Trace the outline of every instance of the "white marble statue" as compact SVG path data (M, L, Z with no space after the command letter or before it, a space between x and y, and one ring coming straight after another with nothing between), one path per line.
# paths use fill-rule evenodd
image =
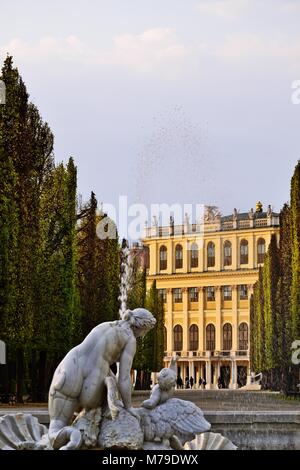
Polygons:
M139 308L132 311L127 310L122 320L100 324L91 331L82 343L70 350L55 371L49 392L49 413L50 417L49 438L53 448L73 449L81 447L82 435L80 431L74 427L70 426L74 413L82 408L87 412L94 410L102 406L107 397L107 379L113 375L109 367L114 363L119 362L119 372L118 389L125 409L134 416L138 416L131 405L131 382L130 373L134 356L136 351L136 338L145 334L155 325L156 321L150 312L145 309Z
M176 379L176 365L179 356L172 358L169 368L165 368L160 371L158 375L158 383L153 388L149 399L144 401L141 407L135 409L136 413L140 418L138 422L133 422L130 414L123 409L115 419L111 420L110 415L101 425L101 430L98 442L100 447L113 448L126 448L137 449L141 448L154 449L173 449L182 450L185 443L194 439L197 434L209 431L211 425L206 421L200 408L191 402L175 398L172 398L175 387ZM112 379L110 390L117 389L117 382ZM114 404L116 408L121 405L119 401ZM130 441L128 438L128 429L130 429ZM113 397L117 398L117 392L112 394ZM115 400L111 397L111 403Z
M200 408L193 403L173 397L176 380L176 364L178 357L172 359L169 367L161 370L158 375L158 382L153 388L149 399L144 401L140 408L133 408L131 398L132 387L130 375L133 360L136 350L136 338L145 335L157 322L150 312L141 307L132 311L127 310L121 320L103 323L94 328L82 342L68 353L56 369L49 391L49 407L50 423L49 430L30 415L22 414L5 415L0 421L0 449L68 450L75 449L125 449L129 450L144 449L150 450L222 448L235 448L230 441L218 434L208 433L211 425L206 421ZM112 372L110 365L119 362L118 380ZM202 433L206 433L205 439L198 436Z
M158 382L153 388L149 399L144 401L141 406L145 408L152 409L156 407L156 406L165 402L173 396L175 388L176 382L176 363L179 357L177 356L172 358L169 368L165 368L160 371L157 377Z

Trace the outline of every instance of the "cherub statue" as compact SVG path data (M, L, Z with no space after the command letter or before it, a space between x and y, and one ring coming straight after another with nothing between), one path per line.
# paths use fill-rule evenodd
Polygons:
M53 449L78 449L82 443L82 432L75 427L71 426L74 412L84 410L80 417L84 422L83 413L90 415L92 410L96 410L103 405L110 395L108 391L112 374L110 367L114 363L119 362L118 390L125 409L132 415L140 419L131 403L131 380L130 373L134 356L136 351L136 338L144 335L155 326L156 320L148 310L139 307L133 311L127 310L121 320L99 324L87 336L82 343L70 350L55 371L49 392L49 413L50 417L49 438ZM117 408L111 399L110 409L117 415ZM102 415L98 413L99 417L93 427L98 426Z
M171 361L169 368L163 368L159 373L157 377L158 382L153 388L149 399L145 400L141 405L145 408L152 409L161 404L164 403L173 396L175 388L176 382L176 364L179 356L174 356Z

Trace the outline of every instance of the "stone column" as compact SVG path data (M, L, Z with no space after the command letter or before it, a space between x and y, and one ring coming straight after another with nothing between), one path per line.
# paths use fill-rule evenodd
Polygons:
M232 356L231 373L229 389L236 389L238 388L237 379L237 364L235 355Z
M195 374L194 361L192 360L190 361L189 362L189 378L192 377L193 377L194 381L195 384Z
M207 389L211 389L212 387L211 369L211 361L209 360L210 361L206 361L206 381L207 383L205 388Z
M232 336L232 351L237 351L238 349L238 294L237 290L238 290L236 285L232 285Z
M217 362L214 361L212 364L213 366L213 373L212 382L213 386L212 388L216 389L218 388L217 383L218 376L217 373Z
M188 342L189 334L189 330L188 326L189 322L188 313L188 290L186 287L182 288L183 312L183 352L185 352L189 351L189 340Z
M215 289L216 312L216 351L221 351L222 347L222 343L221 340L222 336L222 332L221 309L221 290L220 286L216 286Z
M220 361L218 361L217 366L217 381L220 376L221 374L221 365Z
M205 343L204 322L204 290L202 286L198 288L198 299L199 315L198 319L199 337L199 348L198 348L201 352L205 351Z
M173 352L173 308L172 289L168 287L167 292L167 348L168 354Z

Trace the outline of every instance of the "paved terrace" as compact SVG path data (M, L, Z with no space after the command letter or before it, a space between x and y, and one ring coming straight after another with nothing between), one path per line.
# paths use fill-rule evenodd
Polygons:
M230 411L234 412L241 411L265 412L268 411L272 412L285 411L296 411L300 412L300 400L290 399L283 399L278 392L267 392L261 391L255 392L251 392L235 390L175 390L175 397L194 402L206 412L215 411ZM0 415L18 411L25 411L30 413L39 412L45 412L47 409L47 404L34 404L30 403L25 405L16 405L10 406L6 404L0 404ZM133 391L133 406L139 406L141 402L149 397L150 391Z

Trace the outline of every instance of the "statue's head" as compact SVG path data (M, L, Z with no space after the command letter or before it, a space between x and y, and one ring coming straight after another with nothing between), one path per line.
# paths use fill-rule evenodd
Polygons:
M176 386L176 374L172 369L168 368L163 368L158 374L157 378L159 386L160 386L161 390L167 391Z
M140 337L144 335L155 326L156 320L152 314L147 309L141 308L137 308L133 310L127 310L123 316L123 320L129 321L131 327L136 337Z

